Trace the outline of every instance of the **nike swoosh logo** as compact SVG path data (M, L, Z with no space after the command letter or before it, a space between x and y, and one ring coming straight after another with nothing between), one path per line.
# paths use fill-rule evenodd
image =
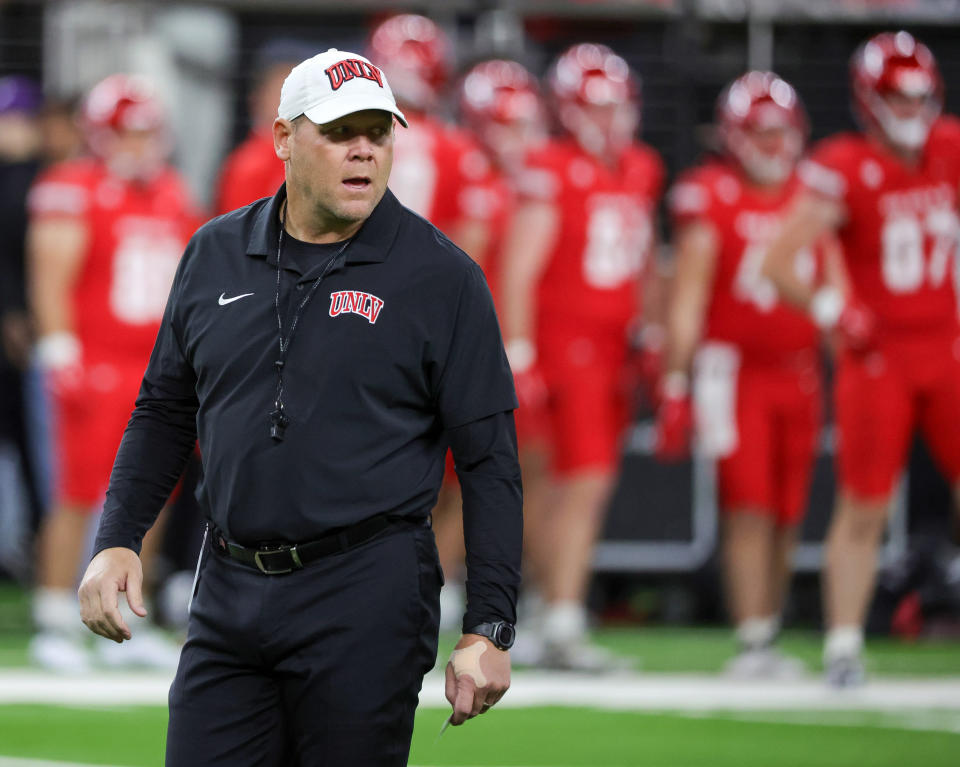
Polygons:
M250 293L242 294L229 298L225 298L225 294L222 292L218 300L218 305L223 306L248 296L254 295L254 293Z

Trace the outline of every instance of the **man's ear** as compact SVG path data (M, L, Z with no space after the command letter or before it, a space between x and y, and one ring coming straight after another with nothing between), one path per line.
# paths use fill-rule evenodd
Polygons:
M280 160L285 162L290 159L290 139L295 130L295 126L291 121L277 117L273 124L273 136L275 152L277 156Z

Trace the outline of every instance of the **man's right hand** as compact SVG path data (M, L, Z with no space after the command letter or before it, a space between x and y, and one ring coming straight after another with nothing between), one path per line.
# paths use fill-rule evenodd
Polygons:
M139 556L131 549L120 547L112 547L99 552L90 563L83 577L78 593L83 623L93 632L119 643L132 637L131 631L124 621L118 606L119 593L124 591L131 610L140 617L148 615L143 603L142 590L143 572Z

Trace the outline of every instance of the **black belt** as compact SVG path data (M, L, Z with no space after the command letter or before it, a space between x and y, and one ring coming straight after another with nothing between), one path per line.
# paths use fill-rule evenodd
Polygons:
M381 513L354 525L330 533L316 540L292 545L262 545L258 547L247 547L227 541L217 529L210 538L212 548L219 553L267 575L285 574L300 569L326 556L345 552L371 539L398 520Z

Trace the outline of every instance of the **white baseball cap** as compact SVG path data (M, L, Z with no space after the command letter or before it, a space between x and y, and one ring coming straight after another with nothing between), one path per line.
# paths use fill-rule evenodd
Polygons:
M278 117L291 121L302 114L316 124L324 124L358 111L376 109L392 113L403 126L407 127L406 118L398 108L391 89L383 72L363 56L332 48L302 62L292 69L282 86Z

